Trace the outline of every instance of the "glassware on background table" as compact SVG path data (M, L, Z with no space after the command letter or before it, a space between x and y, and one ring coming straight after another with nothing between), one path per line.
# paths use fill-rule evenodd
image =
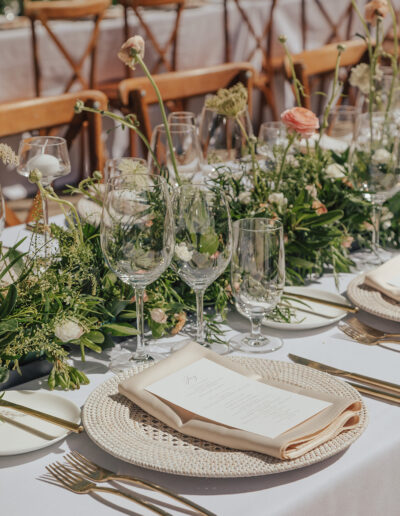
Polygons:
M218 353L223 354L229 351L228 345L220 344L206 344L205 337L203 315L203 300L205 290L224 272L231 258L232 246L232 234L231 221L228 201L224 193L218 189L211 189L206 186L198 185L182 185L174 194L174 211L176 240L172 266L180 278L193 289L196 295L197 317L197 342L210 347Z
M42 176L41 182L44 187L48 187L55 180L70 173L71 168L66 140L62 137L50 136L38 136L24 139L20 142L18 155L19 163L17 170L20 175L28 178L31 171L37 169L41 172ZM48 227L48 204L47 199L41 196L44 229ZM46 241L48 231L44 230L45 239Z
M173 111L175 112L171 112L168 116L168 120L169 124L178 123L182 123L192 125L196 127L196 114L190 111Z
M249 114L247 108L238 116L239 122L236 118L223 115L209 108L203 108L199 130L201 146L205 161L210 165L226 164L236 168L235 161L244 157L249 154L246 137L243 131L243 128L249 137L253 135L253 131Z
M0 237L5 227L5 204L1 186L0 184Z
M143 158L129 157L123 157L119 158L111 158L106 160L104 170L104 181L107 182L111 178L125 174L143 173L142 167L148 168L147 162Z
M358 116L358 130L353 161L353 178L359 189L365 192L364 197L373 204L372 225L372 253L364 253L364 263L379 264L390 258L391 254L383 249L380 244L380 222L383 203L400 190L399 147L399 124L395 117L389 113L381 112L373 112L371 120L368 112Z
M102 251L107 264L123 282L132 286L135 290L137 323L136 351L128 356L126 352L113 358L110 367L115 373L132 367L133 361L142 362L159 357L146 347L144 341L144 326L143 307L145 287L157 279L169 266L174 249L174 225L171 202L166 181L161 177L142 174L132 175L126 174L111 179L107 185L100 229Z
M260 125L257 147L257 154L271 161L275 161L277 156L287 144L287 140L286 136L287 134L285 125L279 121L268 121L270 122L265 122Z
M182 182L190 182L193 178L195 174L201 171L202 158L200 144L196 129L193 125L178 123L169 124L169 126L176 163L179 175ZM160 124L154 128L150 144L159 164L168 174L170 184L176 183L174 169L172 163L167 137L164 125ZM159 170L155 162L151 153L148 153L148 165L151 173L155 174L159 174Z
M282 223L277 220L260 218L235 220L233 227L234 244L231 265L231 285L236 307L239 312L249 318L251 323L251 333L239 334L229 341L233 348L248 352L269 352L274 351L282 346L282 340L277 337L266 336L261 333L262 320L276 307L280 300L285 282L285 260Z
M358 129L359 116L361 112L360 108L354 106L344 105L333 107L328 115L328 126L326 131L326 135L345 144L349 151L349 156L353 151Z

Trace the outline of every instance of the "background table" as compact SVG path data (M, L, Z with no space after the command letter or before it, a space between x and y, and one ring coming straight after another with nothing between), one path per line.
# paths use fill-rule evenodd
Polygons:
M309 516L313 515L336 516L395 516L399 514L400 496L398 481L400 470L400 407L370 398L363 397L371 420L363 435L347 450L323 462L303 469L275 475L238 479L204 479L170 475L136 467L114 458L97 447L86 434L70 435L64 440L45 449L17 456L0 457L0 496L2 512L8 516L23 516L28 514L44 516L106 515L119 514L150 514L131 503L110 495L78 495L38 480L45 472L45 465L61 459L64 452L77 450L99 464L120 473L138 475L163 485L192 499L220 516ZM398 383L400 382L400 353L375 346L365 346L351 341L333 324L322 329L286 331L268 330L284 339L284 346L275 353L256 356L276 360L286 360L290 352L332 365ZM87 362L82 365L78 355L74 356L75 364L84 370L90 379L90 384L76 391L57 393L81 406L94 388L110 377L107 353L100 355L88 354ZM361 312L359 317L366 322L382 329L399 330L400 324L390 323ZM4 230L2 240L8 245L24 234L21 226ZM248 321L236 314L231 314L228 321L229 325L237 331L248 330ZM335 291L333 276L325 276L312 286ZM35 389L47 389L45 381L36 380L17 388ZM339 289L342 293L354 275L348 274L340 276ZM174 515L195 515L186 509L172 510L169 505L166 509ZM160 495L146 492L148 496L160 499Z

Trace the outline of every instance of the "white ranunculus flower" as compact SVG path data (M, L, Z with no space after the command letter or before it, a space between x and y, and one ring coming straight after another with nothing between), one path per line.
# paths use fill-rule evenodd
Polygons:
M187 262L191 260L193 255L193 251L189 251L188 247L187 246L184 242L182 242L175 246L175 253L178 258L179 259L185 262Z
M121 47L118 53L118 57L121 61L132 69L134 69L134 65L136 64L137 60L132 54L133 49L142 59L144 58L145 44L144 40L141 36L137 35L128 39Z
M381 148L382 149L377 149L372 156L372 162L377 165L382 164L382 165L387 164L390 162L391 158L392 157L390 152L385 149Z
M72 340L79 339L84 332L83 327L73 319L65 319L56 325L54 332L55 336L63 342L68 342Z
M238 197L238 201L246 205L250 203L251 201L251 192L247 191L244 191L240 193Z
M150 311L150 315L152 320L159 324L165 324L167 321L167 316L164 310L160 308L155 308Z
M345 169L342 165L335 163L331 163L326 169L326 175L328 178L335 179L339 179L344 177L345 175Z
M268 202L272 204L272 203L276 204L279 208L285 208L288 202L287 198L282 194L284 193L271 193L268 198Z
M370 84L370 80L369 76L370 72L370 66L366 63L361 63L356 66L352 68L349 80L351 86L359 88L362 93L366 95L369 93Z

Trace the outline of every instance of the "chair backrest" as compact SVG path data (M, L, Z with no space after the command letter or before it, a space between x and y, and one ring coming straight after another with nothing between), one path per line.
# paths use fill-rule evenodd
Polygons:
M73 93L68 93L53 97L45 97L20 101L16 101L0 104L0 138L19 134L24 132L38 130L42 133L49 133L56 128L67 127L63 135L66 139L69 148L84 124L88 126L89 158L91 170L103 170L104 162L104 148L102 138L102 122L101 115L94 113L88 113L74 114L74 105L78 99L99 109L107 109L107 97L101 92L93 90L87 90ZM7 207L8 214L6 221L9 226L20 222L17 216Z
M177 48L179 29L181 19L181 15L185 4L185 0L119 0L124 7L124 32L125 40L129 39L129 9L133 10L145 34L146 43L150 42L157 55L157 58L150 71L158 74L162 65L167 72L175 71L177 68ZM168 38L164 38L166 43L162 45L154 32L146 21L142 8L161 7L164 6L170 6L175 9L175 17L172 29ZM132 75L132 71L126 66L126 74L128 78Z
M45 28L48 34L61 53L69 64L73 73L65 88L64 92L68 92L74 83L78 81L83 89L93 88L95 83L96 55L96 50L100 24L105 11L110 4L112 0L60 0L56 1L25 1L24 6L24 14L29 17L31 22L32 42L35 82L35 90L36 96L41 96L41 72L39 50L37 42L36 25L36 21L40 21ZM54 29L48 24L53 20L62 20L64 19L73 20L81 18L92 18L94 23L92 32L88 44L81 57L77 62L71 57L70 53L57 35ZM90 55L90 71L89 82L84 76L82 71L84 63Z
M337 47L338 43L332 43L316 49L304 51L296 55L292 56L294 66L297 77L303 86L305 95L302 99L304 107L311 109L311 95L314 89L311 80L315 78L323 81L327 74L331 74L335 69L338 52ZM341 56L340 65L341 69L350 68L360 63L367 51L367 44L362 40L349 40L341 43L346 47ZM292 76L288 60L286 57L284 63L286 75L290 80ZM347 78L342 75L341 80L346 81ZM319 90L323 92L323 83Z
M251 104L253 80L255 71L249 63L229 63L212 67L161 74L154 76L155 81L159 89L164 102L182 100L202 96L209 93L214 93L219 89L229 87L241 81L248 89L249 108L251 112ZM157 103L157 97L148 79L144 77L123 80L119 85L119 94L122 105L128 108L130 112L136 114L142 130L149 140L151 137L152 129L148 110L149 106Z

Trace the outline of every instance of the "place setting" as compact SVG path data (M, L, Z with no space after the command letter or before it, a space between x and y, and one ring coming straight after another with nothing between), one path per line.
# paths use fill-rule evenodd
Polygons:
M273 98L282 95L252 62L229 62L230 40L225 38L226 63L209 68L177 70L173 38L163 50L148 31L128 34L128 6L115 8L125 15L107 21L125 26L125 41L114 53L110 68L123 65L124 75L114 86L85 82L83 62L96 49L97 31L108 2L93 0L96 9L94 34L81 60L76 63L57 45L74 72L63 94L38 97L24 103L0 103L0 137L14 137L0 142L0 160L8 174L6 184L28 180L31 197L18 204L9 197L10 186L0 186L0 458L0 482L15 501L10 515L27 513L28 502L50 516L56 502L60 516L73 513L198 514L263 515L267 506L278 516L327 512L334 514L380 512L384 502L395 515L396 494L390 492L390 479L396 478L398 442L394 430L399 422L400 304L399 147L400 138L397 16L390 0L348 4L358 25L356 38L293 54L289 37L279 35L281 80L290 83L293 99L281 98L284 108L278 114ZM310 63L329 73L329 89L322 81L323 97L311 78ZM390 54L385 26L391 21L395 50ZM24 500L9 479L17 474L24 485ZM372 493L365 479L377 485L378 473L382 491ZM169 13L176 17L175 33L180 22L180 4ZM214 5L228 21L227 5ZM225 482L235 483L232 492L221 489ZM263 101L252 93L262 84ZM154 69L153 45L161 60ZM2 129L4 120L10 120L10 133ZM171 70L166 50L171 46ZM264 487L254 477L265 477ZM84 89L71 88L78 81Z

